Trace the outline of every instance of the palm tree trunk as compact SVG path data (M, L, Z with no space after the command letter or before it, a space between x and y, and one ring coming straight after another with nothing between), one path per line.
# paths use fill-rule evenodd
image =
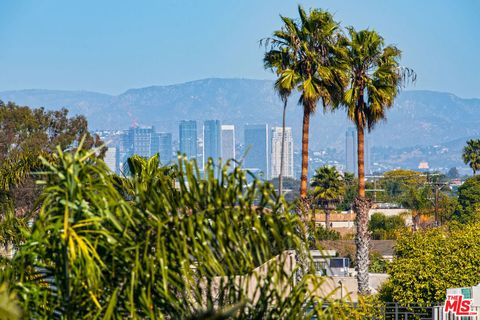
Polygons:
M325 211L325 218L326 230L329 230L330 228L330 209L327 208Z
M365 196L365 189L364 156L364 128L357 128L357 155L358 177L358 181L359 185L358 196L364 198Z
M355 220L356 226L356 238L355 236L356 250L357 274L358 290L359 294L369 294L369 275L368 271L369 263L369 256L370 234L368 227L368 214L371 207L371 201L365 197L364 157L364 128L357 126L358 177L359 189L358 195L354 202L354 211L356 214Z
M285 98L283 102L284 102L283 112L282 123L282 133L281 154L280 170L279 177L279 195L282 195L283 189L283 174L285 151L285 137L286 117L286 113L287 103L288 99Z
M309 158L308 155L309 133L310 108L308 106L304 106L303 124L302 133L302 162L301 177L300 198L305 199L307 195L307 190L308 168L308 162Z

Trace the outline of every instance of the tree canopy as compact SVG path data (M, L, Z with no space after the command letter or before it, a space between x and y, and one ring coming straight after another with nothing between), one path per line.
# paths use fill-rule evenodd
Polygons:
M369 229L372 233L372 239L379 240L396 239L401 231L405 231L405 222L403 218L399 215L391 216L387 216L380 212L375 212L371 217L369 223Z
M454 214L455 219L461 222L465 222L480 221L480 176L475 176L466 180L458 189L458 204L457 209Z
M479 281L478 276L480 269L480 257L478 253L480 249L480 224L462 225L451 224L453 225L429 229L421 231L404 233L397 241L395 247L395 258L389 269L390 278L383 290L390 293L384 297L390 300L405 304L429 304L444 301L447 288L463 287L477 285Z
M19 106L11 102L6 104L0 101L0 197L4 201L13 201L9 206L17 208L17 214L22 214L31 209L34 201L38 195L38 191L35 186L33 174L42 166L39 156L48 157L55 152L58 145L63 150L74 149L83 138L85 149L101 145L101 140L97 137L90 134L88 130L88 125L84 116L77 116L69 117L67 108L56 111L47 111L42 108L33 109L26 106ZM104 150L99 150L101 154Z

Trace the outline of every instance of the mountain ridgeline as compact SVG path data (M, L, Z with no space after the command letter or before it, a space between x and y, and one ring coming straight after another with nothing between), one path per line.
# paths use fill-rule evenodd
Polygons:
M134 124L149 126L154 125L158 131L168 131L178 136L178 121L184 119L202 120L207 119L220 119L224 123L237 125L237 136L242 139L244 123L267 123L271 125L281 125L282 104L273 89L273 82L266 80L232 79L206 79L179 84L164 86L154 86L129 90L117 96L92 92L80 91L26 90L0 92L0 99L4 101L13 101L18 104L49 109L67 108L74 114L82 114L87 117L91 129L125 129ZM452 94L429 91L404 91L397 98L394 106L387 114L387 121L378 125L368 138L374 146L390 146L400 148L419 145L424 146L440 144L455 146L470 137L480 135L480 99L462 99ZM311 122L311 148L316 149L330 147L343 148L345 141L345 128L352 125L347 121L344 110L324 113L320 104ZM298 96L292 96L289 102L287 117L287 125L293 127L293 133L299 147L302 113L298 101Z

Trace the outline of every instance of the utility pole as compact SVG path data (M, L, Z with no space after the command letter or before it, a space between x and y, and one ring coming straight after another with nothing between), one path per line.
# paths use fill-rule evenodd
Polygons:
M448 183L446 182L436 181L430 180L428 174L427 176L427 184L431 186L434 194L433 197L434 212L435 226L440 226L439 207L439 200L440 192L444 187L448 185Z

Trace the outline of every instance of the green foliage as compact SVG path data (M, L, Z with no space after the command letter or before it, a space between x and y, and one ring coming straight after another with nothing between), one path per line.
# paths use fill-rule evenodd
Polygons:
M462 156L464 163L469 165L472 169L474 176L479 169L480 171L480 139L472 139L467 141L467 145L464 147Z
M455 213L458 208L458 201L457 197L443 193L439 193L439 199L438 204L439 212L438 212L440 220L442 223L450 221L454 219L455 219Z
M321 225L317 225L316 227L315 225L315 239L319 241L328 240L338 240L342 237L340 237L340 233L332 229L331 228L327 229Z
M5 283L0 286L0 319L5 320L12 320L21 319L22 312L17 303L16 298L14 293L10 292Z
M342 177L335 167L331 166L323 166L316 169L316 170L310 184L313 189L311 192L315 202L321 205L328 206L328 204L334 204L339 203L345 193L345 183Z
M433 205L429 198L430 198L432 192L430 187L415 187L409 186L403 194L402 194L400 203L405 207L413 210L419 213L426 213L430 211Z
M466 180L458 189L458 206L456 211L454 215L455 219L463 223L467 222L476 221L480 221L480 176L475 176Z
M69 118L67 109L62 109L58 111L47 111L42 108L34 109L24 106L19 106L11 102L5 104L0 101L0 145L0 160L2 161L19 154L27 152L37 154L44 152L48 154L56 151L57 145L63 150L73 146L74 143L79 143L82 138L86 139L83 146L88 147L94 146L97 142L96 137L89 135L87 122L84 116L76 116Z
M377 212L371 216L369 223L369 229L372 234L372 239L379 240L396 239L400 231L405 230L405 222L400 215L390 216L385 216L383 213Z
M296 215L291 214L287 204L277 199L272 184L255 181L247 185L246 173L239 168L219 167L208 161L203 179L196 165L180 157L177 166L159 167L158 155L148 160L135 156L128 162L132 176L128 178L115 177L93 151L62 152L60 148L52 163L44 159L42 206L31 230L11 262L3 265L0 280L8 281L15 291L26 318L105 319L141 318L206 319L234 317L240 319L263 318L332 318L333 314L346 319L346 311L332 300L328 308L323 307L325 300L312 294L324 280L308 273L312 260L305 266L295 263L296 259L291 250L308 257L301 235L304 227ZM296 281L298 272L306 275ZM290 271L284 268L293 263Z
M370 259L369 272L376 273L385 273L387 272L387 268L389 263L384 259L382 257L378 252L372 252L370 255Z
M478 275L480 271L480 257L478 253L480 249L480 224L464 225L451 224L440 228L434 228L413 233L409 232L402 235L397 241L395 248L396 257L388 269L390 276L389 281L382 290L382 296L386 299L390 299L405 304L425 304L438 302L444 300L447 288L471 286L478 284Z
M346 70L349 86L346 91L344 97L344 104L346 107L348 116L357 127L357 129L362 129L367 128L371 130L377 122L385 118L386 110L391 107L400 87L404 81L416 77L410 69L400 68L399 61L401 55L401 51L393 45L385 46L383 38L376 32L372 30L363 30L357 31L352 27L348 28L349 38L346 42L347 51L345 56Z
M300 19L296 20L282 16L283 26L281 30L274 31L273 36L261 41L266 44L267 51L264 58L264 66L279 75L274 86L281 97L289 96L292 91L296 90L300 92L299 104L310 113L315 111L317 102L322 98L324 106L331 104L340 104L344 83L342 77L338 43L342 36L338 24L329 12L317 9L313 9L307 12L299 5L298 10Z
M378 185L385 190L385 194L380 194L380 200L387 202L400 203L403 201L409 201L404 199L404 195L408 193L410 189L415 190L420 189L426 182L426 178L420 174L422 173L416 171L410 170L399 169L385 172L383 177L378 181Z
M0 100L0 214L3 228L13 226L9 223L11 215L22 216L34 210L34 204L40 193L39 188L33 183L36 178L34 173L42 168L42 164L38 157L42 156L48 158L56 149L57 144L63 150L74 148L84 136L84 147L89 148L100 145L101 141L96 137L91 136L88 131L87 122L84 116L68 117L68 111L64 109L57 111L46 111L42 108L36 109L19 106L10 102L6 105ZM5 240L5 231L3 235L1 240Z
M340 204L339 209L342 210L349 210L352 208L352 204L354 200L358 193L358 183L357 178L353 175L355 174L351 173L345 172L343 178L343 179L345 183L345 193L343 197L343 201Z

